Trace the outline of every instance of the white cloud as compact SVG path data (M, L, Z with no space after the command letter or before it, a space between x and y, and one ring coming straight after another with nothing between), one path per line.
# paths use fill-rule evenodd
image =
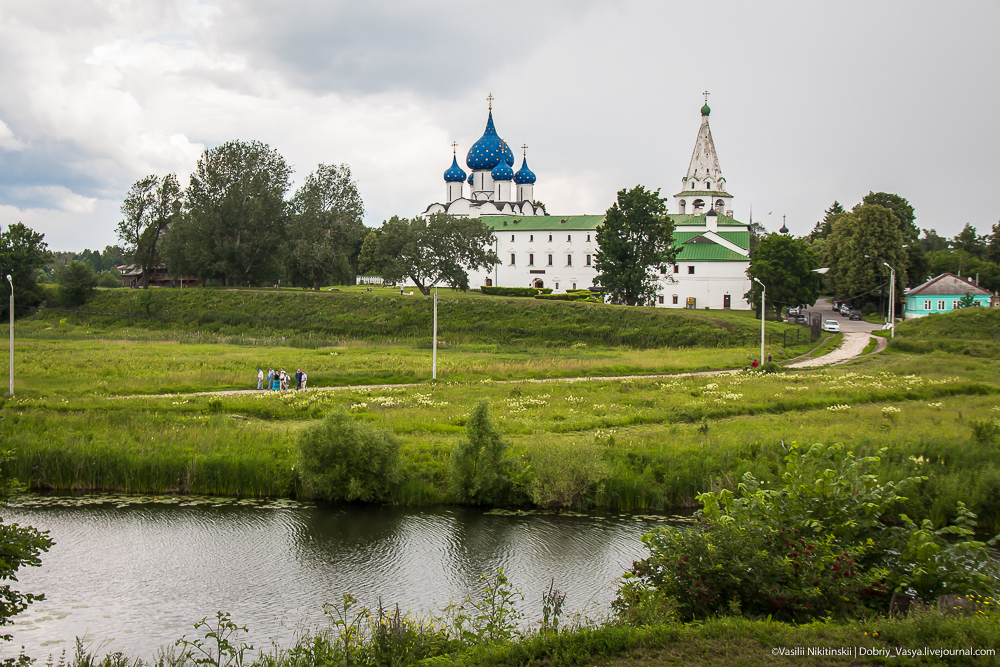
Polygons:
M0 149L19 151L24 148L24 144L17 139L14 134L2 119L0 119Z

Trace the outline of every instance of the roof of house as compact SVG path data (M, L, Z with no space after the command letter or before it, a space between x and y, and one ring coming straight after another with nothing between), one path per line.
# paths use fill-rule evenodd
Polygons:
M537 230L595 230L602 224L605 216L600 215L567 215L523 216L497 215L482 216L478 219L499 231L506 227L508 231ZM706 226L707 212L699 215L687 214L668 214L676 228L688 226ZM738 245L749 248L749 237L746 224L719 213L716 217L718 227L744 227L743 233L747 234L747 241Z
M991 295L990 291L976 285L967 279L951 273L944 273L906 292L906 296L961 296L967 293L975 295Z

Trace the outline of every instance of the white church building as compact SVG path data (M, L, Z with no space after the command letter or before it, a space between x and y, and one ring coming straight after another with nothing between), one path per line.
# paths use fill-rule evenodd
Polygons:
M423 215L440 212L463 217L476 217L493 227L496 239L494 248L501 261L491 269L470 273L470 286L550 287L555 292L592 287L595 283L596 234L605 215L548 215L534 200L535 175L527 166L526 151L519 171L513 172L514 157L507 143L496 133L491 105L484 135L470 148L466 158L469 175L458 164L453 150L453 164L444 174L447 201L429 205ZM681 191L674 195L674 211L669 214L675 226L674 242L679 251L674 265L662 274L654 306L672 308L750 309L743 295L751 289L748 276L750 238L749 227L733 218L732 204L709 127L710 109L706 103L701 110L701 123L687 172L681 180Z

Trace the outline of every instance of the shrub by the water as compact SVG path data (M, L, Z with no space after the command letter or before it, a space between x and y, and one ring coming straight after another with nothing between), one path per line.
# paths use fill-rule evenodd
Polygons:
M885 612L893 591L929 601L942 594L994 594L1000 569L991 559L984 543L969 539L976 517L959 504L957 525L935 531L929 520L918 526L903 515L904 527L887 528L882 520L889 510L905 500L904 493L922 480L913 476L896 483L878 480L879 456L856 457L839 445L815 445L801 455L793 444L780 489L768 490L747 473L735 494L727 490L699 495L701 506L694 529L665 527L643 536L652 556L634 564L619 592L615 607L625 620L641 619L649 610L673 601L680 617L687 620L728 613L800 622L824 617L851 618L871 612ZM959 539L948 542L946 534Z
M383 501L389 498L391 490L397 482L401 441L391 431L377 427L367 422L355 420L346 412L336 412L329 415L321 422L306 429L298 438L297 465L301 480L309 496L334 501Z
M501 433L493 424L489 414L489 399L484 399L477 404L470 414L466 426L466 438L452 449L449 482L449 490L456 501L476 504L499 504L505 502L510 483L510 479L504 459L508 446Z

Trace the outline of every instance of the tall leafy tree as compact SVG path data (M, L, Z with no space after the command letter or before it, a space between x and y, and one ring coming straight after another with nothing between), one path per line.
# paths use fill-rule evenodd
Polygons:
M383 223L378 244L378 263L383 279L392 284L409 278L424 295L428 295L432 287L441 283L463 291L469 289L468 272L492 266L500 261L492 248L495 238L492 228L477 219L456 217L441 213L433 213L429 218L417 217L410 219L394 217Z
M928 267L928 262L925 249L918 241L920 230L915 223L915 212L908 200L896 194L881 192L871 192L862 199L861 205L873 204L882 206L890 210L896 218L902 237L907 256L907 271L903 278L904 284L914 286L925 281L927 277Z
M660 273L673 263L679 251L673 245L673 223L666 214L666 200L659 195L659 190L649 191L640 184L629 190L622 189L617 194L617 200L606 213L604 222L597 233L598 250L595 259L596 281L614 301L621 301L629 305L646 304L655 297L659 285Z
M879 286L888 282L889 272L882 262L886 262L894 269L897 281L895 295L902 295L908 267L906 250L903 245L903 236L898 224L898 220L891 210L876 204L856 206L851 215L854 220L853 234L848 242L842 264L837 266L842 278L837 283L838 297L851 299L856 303L876 303L887 289Z
M11 275L14 289L15 315L24 313L30 308L38 305L42 299L37 283L36 271L48 262L50 254L44 241L44 235L34 231L18 221L10 226L0 234L0 281L6 282L5 275ZM9 316L7 299L0 299L0 307L5 316Z
M309 175L291 201L292 214L288 226L288 266L294 280L303 281L317 289L322 285L334 282L341 284L353 283L354 273L365 230L362 220L364 213L363 202L347 164L329 165L320 164L315 172Z
M141 287L148 289L150 275L154 267L160 263L160 242L163 235L179 213L182 207L181 190L176 175L169 174L161 178L155 175L150 175L134 183L129 190L121 207L124 219L119 222L117 232L126 253L141 270Z
M281 247L286 235L286 195L292 170L277 151L260 142L231 141L203 153L190 180L186 195L189 212L178 226L177 237L170 245L172 266L197 266L196 274L203 277L215 277L230 285L271 283L279 274L281 266ZM190 252L195 262L176 255Z
M358 262L358 273L362 275L366 275L379 270L378 255L379 236L377 230L371 230L365 237L360 250Z
M751 259L751 263L746 273L748 277L760 280L767 288L767 304L780 314L783 307L792 305L813 304L818 297L821 285L820 275L812 270L819 267L819 261L814 251L805 240L780 234L772 234L762 239ZM744 296L756 309L760 308L760 286L752 281L752 289Z

